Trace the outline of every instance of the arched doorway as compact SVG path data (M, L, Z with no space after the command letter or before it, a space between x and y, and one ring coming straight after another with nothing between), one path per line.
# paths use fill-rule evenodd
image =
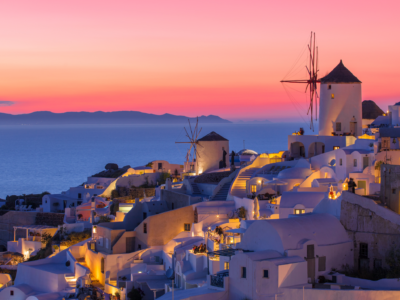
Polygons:
M321 142L314 142L310 144L308 151L308 157L312 157L320 154L325 153L325 144Z
M293 142L295 143L291 143L291 147L290 151L291 153L291 157L296 158L303 157L307 156L305 154L305 148L303 143L299 142Z

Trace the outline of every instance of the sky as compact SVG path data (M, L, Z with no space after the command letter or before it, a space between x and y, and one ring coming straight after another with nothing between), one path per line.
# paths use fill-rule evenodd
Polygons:
M341 60L362 82L363 100L373 100L386 111L386 106L400 101L400 60L399 17L400 1L367 1L337 0L333 2L304 0L270 1L241 1L135 0L73 0L65 1L43 0L2 1L0 8L0 112L16 114L45 110L55 112L78 111L111 111L132 110L158 114L168 113L191 116L214 114L232 120L264 119L275 120L306 119L307 100L303 91L306 86L281 84L282 79L301 79L305 77L305 50L312 31L316 32L321 78L333 69ZM296 73L290 78L285 77L297 60Z

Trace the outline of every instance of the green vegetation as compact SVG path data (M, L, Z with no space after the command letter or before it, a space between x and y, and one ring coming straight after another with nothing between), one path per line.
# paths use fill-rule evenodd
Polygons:
M91 237L91 230L89 229L82 232L73 232L68 235L61 241L60 245L62 246L69 247L87 239Z
M15 201L19 199L23 199L25 200L23 205L29 206L30 205L34 208L35 208L39 207L42 203L42 197L45 195L50 194L50 193L46 191L40 194L31 194L25 195L27 194L19 195L15 195L7 196L5 205L2 206L1 209L6 210L15 210Z
M130 300L142 300L145 294L144 293L140 288L137 288L137 290L134 286L132 289L127 295Z
M110 218L106 216L100 216L99 218L99 222L97 223L104 223L111 222L111 218Z
M153 166L153 162L150 162L148 163L144 166L152 168Z

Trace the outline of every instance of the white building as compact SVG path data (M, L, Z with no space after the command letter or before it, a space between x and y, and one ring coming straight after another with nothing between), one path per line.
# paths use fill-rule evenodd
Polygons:
M362 126L361 81L356 77L343 65L342 60L327 76L320 79L320 93L319 124L319 135L326 136L334 134L346 134L355 136L362 135Z

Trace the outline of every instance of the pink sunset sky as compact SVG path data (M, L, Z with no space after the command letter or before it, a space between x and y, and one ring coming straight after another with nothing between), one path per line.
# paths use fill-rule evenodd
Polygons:
M128 0L124 1L76 0L63 1L45 0L5 1L1 4L0 33L0 112L16 114L44 110L56 112L75 111L105 111L134 110L157 114L170 113L190 116L214 114L229 119L290 119L305 117L307 107L304 94L291 89L291 95L296 99L296 110L280 82L285 76L307 44L311 30L316 32L319 49L321 78L341 61L363 82L363 100L372 99L386 111L387 105L400 101L400 76L399 1L365 1L337 0L332 2L303 0L273 1L226 1L150 0L146 1ZM305 69L301 68L297 79L305 78ZM305 86L291 86L300 91L304 90Z

